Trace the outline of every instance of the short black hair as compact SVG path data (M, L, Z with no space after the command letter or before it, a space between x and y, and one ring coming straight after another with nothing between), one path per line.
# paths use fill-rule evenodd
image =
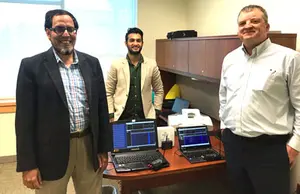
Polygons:
M52 28L52 20L54 16L61 15L69 15L72 19L74 23L74 26L77 30L79 27L78 23L75 17L69 12L65 10L61 9L55 9L53 10L49 10L45 15L45 22L44 27L45 31L48 27L48 29Z
M125 36L126 43L128 40L128 35L133 33L136 34L140 34L142 40L143 42L143 31L140 29L136 27L132 27L134 28L128 28L127 32Z

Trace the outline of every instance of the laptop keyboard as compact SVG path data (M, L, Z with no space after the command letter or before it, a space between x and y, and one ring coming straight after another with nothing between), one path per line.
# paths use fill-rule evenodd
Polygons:
M220 159L220 156L216 151L212 150L200 150L202 151L198 151L186 153L186 156L190 158L201 158L206 161L217 160L215 159Z
M124 164L138 162L151 162L157 159L162 158L162 156L160 152L154 152L150 153L146 153L138 154L138 153L130 155L122 156L116 156L115 158L118 164Z

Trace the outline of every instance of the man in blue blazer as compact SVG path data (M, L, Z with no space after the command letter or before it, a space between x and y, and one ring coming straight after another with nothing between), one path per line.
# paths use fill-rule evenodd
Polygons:
M46 13L45 20L45 30L52 47L47 51L31 57L23 59L21 63L17 82L16 101L17 105L15 122L17 143L17 171L23 173L23 184L29 188L36 189L36 193L42 194L46 193L65 194L70 176L73 180L76 193L101 193L102 173L106 168L108 161L107 153L111 148L111 130L109 130L109 119L107 102L104 81L101 68L98 59L74 49L78 28L77 20L72 14L64 10L51 10Z

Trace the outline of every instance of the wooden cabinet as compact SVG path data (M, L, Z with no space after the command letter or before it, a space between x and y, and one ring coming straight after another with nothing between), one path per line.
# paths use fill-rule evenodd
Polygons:
M169 40L163 40L161 41L156 41L156 60L158 64L159 67L167 68L179 71L186 72L188 71L188 41L182 40L177 41Z
M188 60L189 58L188 65L189 69L188 71L190 74L203 75L206 70L205 59L205 40L190 40L189 43L189 51Z
M228 53L236 48L241 45L240 39L215 39L205 40L202 39L198 40L189 40L189 59L188 63L189 69L188 73L203 76L215 79L219 79L221 72L221 66L224 58Z
M185 41L183 40L181 41L174 41L175 43L175 53L174 59L175 59L174 63L175 65L175 69L178 71L184 72L188 72L189 66L188 67L189 60L188 55L189 45L189 41Z
M166 45L165 41L166 43L166 40L162 40L160 41L156 41L156 61L159 67L165 67L166 54L165 49Z
M175 45L173 41L169 40L163 40L161 41L157 41L156 44L156 60L158 64L159 67L169 68L172 69L174 68L173 63L174 60L175 62L174 55L174 51Z
M229 35L227 36L219 36L203 37L178 39L172 40L160 39L156 40L156 59L159 66L162 70L182 75L202 79L200 78L205 78L207 81L207 78L217 81L220 80L222 63L224 58L228 53L237 48L242 44L238 37L235 35ZM297 34L268 34L272 42L291 48L295 50L296 48L296 42Z

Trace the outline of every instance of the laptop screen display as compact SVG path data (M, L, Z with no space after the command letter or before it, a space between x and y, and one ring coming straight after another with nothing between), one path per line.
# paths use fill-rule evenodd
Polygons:
M179 98L176 98L173 105L172 110L173 112L181 114L182 113L182 109L190 107L189 106L189 101Z
M119 152L133 150L131 151L146 150L150 148L157 148L157 135L156 130L157 132L155 120L146 120L144 121L133 121L135 122L127 121L120 121L115 123L114 122L112 126L113 134L113 142L114 152Z
M207 132L207 127L205 126L195 126L193 127L183 127L177 128L178 136L180 147L183 150L191 148L210 147L210 140L209 136Z

